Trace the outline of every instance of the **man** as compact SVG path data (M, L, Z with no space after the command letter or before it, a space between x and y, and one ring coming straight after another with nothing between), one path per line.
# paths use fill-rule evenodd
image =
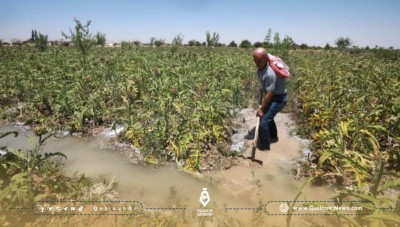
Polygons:
M260 118L259 132L259 136L257 142L257 148L261 150L270 150L270 143L278 141L277 128L274 119L276 115L284 106L287 103L286 78L279 76L277 76L273 70L269 65L269 59L267 51L263 48L256 48L253 52L253 58L257 68L256 72L256 76L260 83L262 92L260 92L263 97L261 105L257 111L257 114Z

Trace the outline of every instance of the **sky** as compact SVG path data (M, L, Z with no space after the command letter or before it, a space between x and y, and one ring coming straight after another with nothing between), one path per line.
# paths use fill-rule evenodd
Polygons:
M170 43L174 36L180 33L184 35L184 44L193 39L205 42L205 31L216 32L220 35L220 42L227 44L232 41L239 43L246 38L252 42L263 41L269 28L274 33L278 32L282 38L286 35L290 36L296 43L301 44L323 46L327 43L334 45L335 40L339 37L349 37L355 45L362 47L369 46L391 47L400 48L400 0L293 0L182 0L71 0L0 0L0 38L9 43L12 39L26 40L30 38L32 28L47 35L50 40L60 40L62 31L68 33L70 28L74 28L74 18L78 19L83 23L91 19L90 31L94 34L99 31L106 34L107 43L138 40L142 42L149 42L150 37L163 38Z

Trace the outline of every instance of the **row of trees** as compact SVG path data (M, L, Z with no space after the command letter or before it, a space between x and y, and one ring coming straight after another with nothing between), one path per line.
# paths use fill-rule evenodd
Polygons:
M231 41L228 45L219 42L221 36L216 32L212 32L207 31L205 34L206 38L206 42L201 42L193 39L188 41L187 44L183 44L183 36L181 33L175 36L171 44L175 49L182 45L189 46L198 46L219 47L223 46L247 48L260 47L279 49L322 49L322 47L310 46L304 43L300 44L295 43L293 39L290 36L286 35L282 39L279 31L273 34L271 29L268 29L267 33L263 41L259 41L252 43L248 40L242 40L238 45L235 41ZM90 34L89 27L92 21L88 21L84 26L80 21L75 18L76 27L74 31L70 29L70 33L68 36L66 33L62 32L63 37L70 40L70 42L77 46L85 52L92 46L96 45L104 47L106 44L106 34L98 32L94 35ZM31 38L21 43L20 41L14 41L15 44L33 43L38 48L43 51L48 47L48 36L41 33L36 30L32 30L31 34ZM338 49L343 50L347 49L353 45L353 43L349 37L340 37L334 41ZM167 45L164 38L151 37L148 45L153 46L157 46ZM128 42L124 41L120 43L123 48L142 45L140 41ZM333 48L328 42L323 49L329 49ZM354 45L352 49L361 49L355 46ZM366 50L370 49L367 45ZM0 42L0 46L4 43ZM116 42L114 45L118 45Z
M104 47L106 44L106 34L98 32L94 35L90 34L89 28L91 21L88 21L84 26L78 19L74 18L76 25L74 30L70 30L70 34L68 35L62 31L62 36L67 39L70 39L73 44L76 45L86 54L87 50L92 46L97 45ZM17 40L12 40L12 44L20 45L28 43L32 43L39 49L43 51L47 49L48 45L48 35L45 35L39 32L35 29L32 29L31 34L31 38L25 41L21 42ZM4 44L1 39L0 41L0 46Z
M234 41L232 41L227 45L219 42L220 37L217 32L212 32L212 33L208 31L205 33L206 37L206 41L202 42L193 39L188 41L187 44L183 44L183 36L180 32L173 40L171 45L176 47L178 42L179 44L178 46L186 45L184 46L199 46L218 47L225 46L232 47L251 48L256 47L275 48L294 49L298 48L301 49L318 48L322 47L311 47L306 44L296 44L292 38L286 34L282 40L279 32L275 32L272 37L272 31L273 30L269 29L263 42L258 41L253 43L248 40L242 40L239 45ZM337 48L342 49L347 48L353 44L349 37L340 37L335 41ZM161 38L151 37L148 45L160 47L158 46L166 45L165 38ZM121 44L122 47L127 47L138 46L142 44L138 41L131 42L123 41ZM328 49L332 48L329 43L323 48ZM177 42L175 41L180 40Z
M31 33L31 38L25 42L33 43L38 49L39 49L43 51L47 49L48 36L41 33L36 30L32 30Z

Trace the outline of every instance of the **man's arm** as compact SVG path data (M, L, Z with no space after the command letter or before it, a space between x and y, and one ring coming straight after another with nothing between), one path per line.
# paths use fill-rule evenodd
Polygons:
M265 82L267 86L266 89L266 93L262 101L261 105L257 111L257 116L263 117L263 110L266 108L270 101L273 95L272 92L275 88L276 77L275 73L271 73L267 75Z
M265 96L264 97L262 101L262 104L261 105L257 111L257 116L258 116L262 117L263 115L263 111L270 101L272 97L272 93L271 91L267 91Z

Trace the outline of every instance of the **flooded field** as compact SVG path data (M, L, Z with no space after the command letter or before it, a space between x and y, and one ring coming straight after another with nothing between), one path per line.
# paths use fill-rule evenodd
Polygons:
M115 199L140 201L143 205L145 212L160 211L153 208L167 208L165 212L169 214L183 212L180 210L168 210L168 208L185 208L184 215L195 219L204 218L200 222L205 220L212 226L213 220L209 217L196 217L196 210L202 207L198 199L203 188L207 188L210 198L207 208L213 210L214 217L218 219L218 215L222 215L226 219L232 219L240 223L250 224L255 222L255 213L260 214L256 217L266 223L274 224L278 226L286 225L286 216L269 215L263 210L259 212L260 204L265 204L269 201L289 201L294 199L305 179L296 180L291 170L296 168L296 159L300 159L302 147L299 141L289 135L287 124L289 120L285 114L279 114L277 118L279 133L279 142L271 145L271 151L265 152L257 151L256 158L263 161L263 165L240 158L238 164L227 170L195 176L189 174L178 169L175 165L169 164L160 167L146 166L139 164L134 164L129 161L129 150L104 148L109 138L96 137L82 138L69 136L61 138L52 138L48 140L44 148L45 152L62 152L69 158L64 161L64 171L67 175L78 172L97 179L103 179L109 181L114 178L116 183L114 188L118 195ZM0 132L13 131L17 130L21 134L17 137L7 137L2 139L0 145L26 149L30 148L29 138L35 140L31 131L23 128L6 125L2 125ZM324 188L308 186L304 189L301 199L314 200L329 200L332 192ZM299 222L299 227L313 223L325 223L328 219L321 217L300 217L292 217L292 223ZM244 118L242 127L246 128L250 131L255 120L251 111L244 111L239 117ZM248 156L251 149L251 140L243 140L244 156Z

